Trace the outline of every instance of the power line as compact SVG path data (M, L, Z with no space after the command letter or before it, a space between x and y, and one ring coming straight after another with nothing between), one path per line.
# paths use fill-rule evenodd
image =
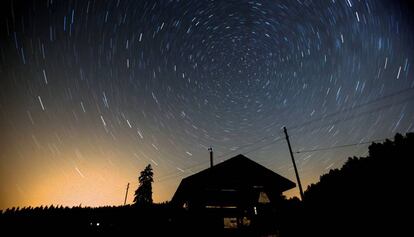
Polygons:
M414 86L413 88L407 88L375 99L364 103L346 108L341 110L316 119L310 120L299 125L291 127L291 129L295 129L332 117L336 116L336 115L354 110L358 109L365 106L378 102L382 100L396 96L410 91L414 90ZM328 124L330 126L346 121L350 120L369 114L380 111L389 107L396 104L400 104L408 101L414 99L414 96L403 99L398 103L389 104L379 107L375 109L362 112L356 115L352 115L345 118L335 120L335 121ZM242 154L247 154L260 149L274 143L270 143L265 145ZM310 130L306 131L307 132L313 131L320 128L328 126L328 125L324 125Z
M299 128L312 123L327 119L328 118L333 117L339 114L351 111L380 101L386 99L414 90L414 87L410 88L408 88L383 96L364 103L346 108L329 114L316 119L310 120L299 125L293 126L290 128L291 130Z
M274 140L261 146L257 147L242 153L243 154L248 154L257 150L261 149L270 145L284 140L284 138L279 137ZM176 172L162 177L156 182L163 182L170 179L175 178L183 173L181 172ZM208 163L208 161L207 161L182 169L186 171L198 166L203 165ZM238 150L229 152L218 157L219 159L233 153L238 152L240 150L246 148L244 147L239 149ZM256 144L261 141L265 139L270 137L271 136L267 136L257 141L250 145Z
M175 172L164 176L158 179L158 183L166 181L170 179L175 178L181 175L184 172ZM206 161L199 163L185 168L182 170L187 171L199 166L205 165L210 161ZM239 152L241 152L239 151L246 148L244 147L239 149L238 149L224 154L217 157L216 159L220 159L234 153ZM261 139L248 146L250 146L264 140L264 138ZM258 150L256 149L249 151L247 153L243 153L246 154L255 150ZM266 147L267 146L274 143L272 142L273 143L265 144ZM259 149L263 147L265 147L263 146L261 147L259 147ZM280 138L279 140L281 140Z
M332 126L341 122L342 122L354 119L360 117L364 115L371 114L375 112L377 112L389 107L390 106L388 103L387 105L379 107L375 109L359 113L360 114L350 116L343 119L339 119L328 125L324 125L316 128L310 129L312 130L304 131L307 133L323 127L330 126ZM269 145L273 144L274 143L272 142L259 147L249 151L242 154L247 154L260 149ZM400 104L408 101L414 99L414 95L413 97L410 97L403 100L396 104ZM301 151L301 153L304 153L304 151ZM348 145L353 145L351 144L350 144Z
M244 154L248 154L252 152L256 151L268 146L278 142L284 140L284 138L279 138L269 143L263 145L259 147L253 149L249 151L242 153Z
M226 153L216 157L216 159L220 159L234 153L240 153L240 150L246 149L248 147L252 146L261 142L269 138L274 137L274 135L270 135L261 138L257 140L252 143L246 145L237 149ZM184 172L174 172L163 176L158 179L158 182L162 182L166 180L168 180L169 177L173 178L183 173ZM187 171L196 167L207 164L210 161L203 161L203 162L189 166L181 170ZM266 145L267 146L271 144L273 144L273 142ZM248 153L251 152L250 150Z
M344 118L338 119L332 122L327 125L320 126L309 130L308 131L304 131L306 132L315 131L313 130L319 129L323 127L335 125L342 122L350 120L366 115L372 114L391 107L392 106L397 104L401 104L409 101L414 99L414 96L406 98L405 99L397 103L389 104L370 110L362 112L358 114L349 116ZM296 128L298 127L297 125Z
M299 151L297 151L293 152L298 154L301 153L306 153L320 151L330 150L337 149L341 148L354 146L366 144L374 142L383 141L387 139L375 139L377 140L373 140L364 142L355 143L351 144L347 144L335 146L322 148L307 150Z
M414 96L406 98L405 99L397 103L389 104L382 106L379 107L375 109L366 111L361 113L337 120L329 124L330 126L346 121L360 117L365 115L374 113L390 107L391 106L396 104L400 104L408 101L414 99ZM249 151L243 153L243 154L247 154L260 149L264 147L268 146L282 139L277 139L277 140L259 147L253 149ZM175 173L163 177L157 182L162 182L168 180L169 176L173 176L170 178L175 178L177 176L182 173L175 172ZM208 163L207 161L202 163L189 167L183 170L188 170L194 167L196 167ZM242 149L246 149L243 147L239 149L238 150L227 153L217 158L221 158L229 154L231 154ZM256 144L261 141L271 136L267 136L253 143L248 145L249 146ZM323 127L326 127L328 125L324 125L307 131L305 132L315 131L313 130L319 129ZM325 117L320 119L318 120L321 120L327 118ZM307 122L303 124L309 124L309 122ZM296 128L298 127L300 126L296 126Z
M169 174L159 178L157 182L163 182L170 179L175 178L181 175L184 172L175 172L170 174ZM243 153L243 154L247 154L254 151L270 145L282 140L284 140L283 139L279 137L271 142L259 147L253 149L249 151ZM240 150L244 149L247 147L243 147L241 148L224 154L217 157L217 159L220 159L234 153L239 152L240 152ZM208 161L204 161L204 162L190 166L182 170L187 171L198 166L204 165L208 163ZM259 142L263 141L263 140L268 138L271 136L267 136L265 137L260 139L251 144L248 145L250 146L256 144Z
M382 100L396 96L405 93L414 89L414 88L407 88L375 99L358 105L349 107L333 113L327 115L317 119L310 120L299 125L293 126L292 129L296 129L328 118L333 117L341 113L343 113L358 109L365 106L378 102ZM329 123L329 127L330 126L346 121L360 117L365 115L374 113L390 107L394 105L403 103L408 101L414 99L414 96L403 99L403 100L397 103L394 103L381 106L375 109L366 111L361 113L337 120ZM270 134L270 136L266 136L252 143L238 149L229 152L219 156L216 158L220 159L234 153L239 152L247 147L254 145L266 139L275 136ZM162 182L178 176L182 174L182 172L174 172L159 178L158 182ZM248 154L268 146L284 139L280 138L276 139L276 140L258 147L245 152L242 154ZM311 152L319 150L325 150L349 146L366 144L364 143L356 143L354 144L348 144L336 147L324 148L306 151L300 151L299 153ZM190 166L182 170L187 171L198 166L204 165L208 163L207 161L201 163ZM307 132L313 131L320 128L328 126L328 125L325 125L306 131ZM370 142L377 141L375 140Z
M310 120L307 121L301 124L294 126L290 126L290 130L298 129L299 128L316 122L324 120L328 118L333 117L342 113L343 113L358 109L365 106L379 102L383 100L397 96L414 90L414 87L409 87L411 88L406 88L389 94L381 97L376 98L372 100L357 105L353 105L343 109L341 109L335 112L325 115L321 117ZM271 125L273 126L268 126L268 128L270 128L276 125Z

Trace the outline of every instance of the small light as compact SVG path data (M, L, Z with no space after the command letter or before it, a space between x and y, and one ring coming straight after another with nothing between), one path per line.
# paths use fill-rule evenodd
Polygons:
M257 209L255 205L254 210L255 215L257 215Z
M98 222L97 221L96 226L100 226L100 223Z

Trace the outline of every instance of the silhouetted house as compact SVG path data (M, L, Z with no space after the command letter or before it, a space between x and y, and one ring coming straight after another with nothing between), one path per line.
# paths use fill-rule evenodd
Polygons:
M170 203L177 207L181 207L193 213L201 213L201 216L208 218L203 222L215 223L216 227L223 228L250 228L255 225L262 224L270 220L274 221L273 214L277 213L277 205L282 197L282 192L295 187L294 183L272 171L242 155L238 155L223 162L183 179L173 197Z

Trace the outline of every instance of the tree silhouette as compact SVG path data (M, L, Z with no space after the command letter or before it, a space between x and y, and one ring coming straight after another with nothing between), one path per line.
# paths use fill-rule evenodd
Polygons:
M139 205L143 206L147 205L151 205L153 203L152 196L152 189L153 175L153 171L151 166L149 163L143 171L141 171L139 178L139 186L135 192L134 204L138 206Z
M314 233L306 233L311 236L336 236L339 232L343 236L370 236L387 234L394 236L403 235L408 229L410 225L406 223L405 216L411 214L408 207L412 207L411 194L412 166L408 165L413 156L414 138L414 133L407 133L406 136L396 134L393 141L387 139L381 143L374 143L369 146L369 152L367 157L350 157L340 169L334 169L321 176L318 183L310 185L305 193L305 209L307 224Z

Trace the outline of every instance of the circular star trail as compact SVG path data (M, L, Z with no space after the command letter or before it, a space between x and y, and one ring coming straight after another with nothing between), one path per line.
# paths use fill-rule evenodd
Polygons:
M56 204L69 205L122 205L125 186L129 181L136 187L138 173L149 163L155 168L154 201L168 201L182 178L208 167L208 147L213 147L216 163L240 153L290 179L296 180L281 127L287 126L304 186L317 181L320 175L341 166L348 156L365 156L369 142L413 130L414 112L414 83L412 66L414 51L412 5L407 1L340 0L322 1L190 1L6 1L1 18L0 74L1 78L0 99L1 125L0 146L1 195L0 207ZM292 190L287 196L297 195L297 190Z

